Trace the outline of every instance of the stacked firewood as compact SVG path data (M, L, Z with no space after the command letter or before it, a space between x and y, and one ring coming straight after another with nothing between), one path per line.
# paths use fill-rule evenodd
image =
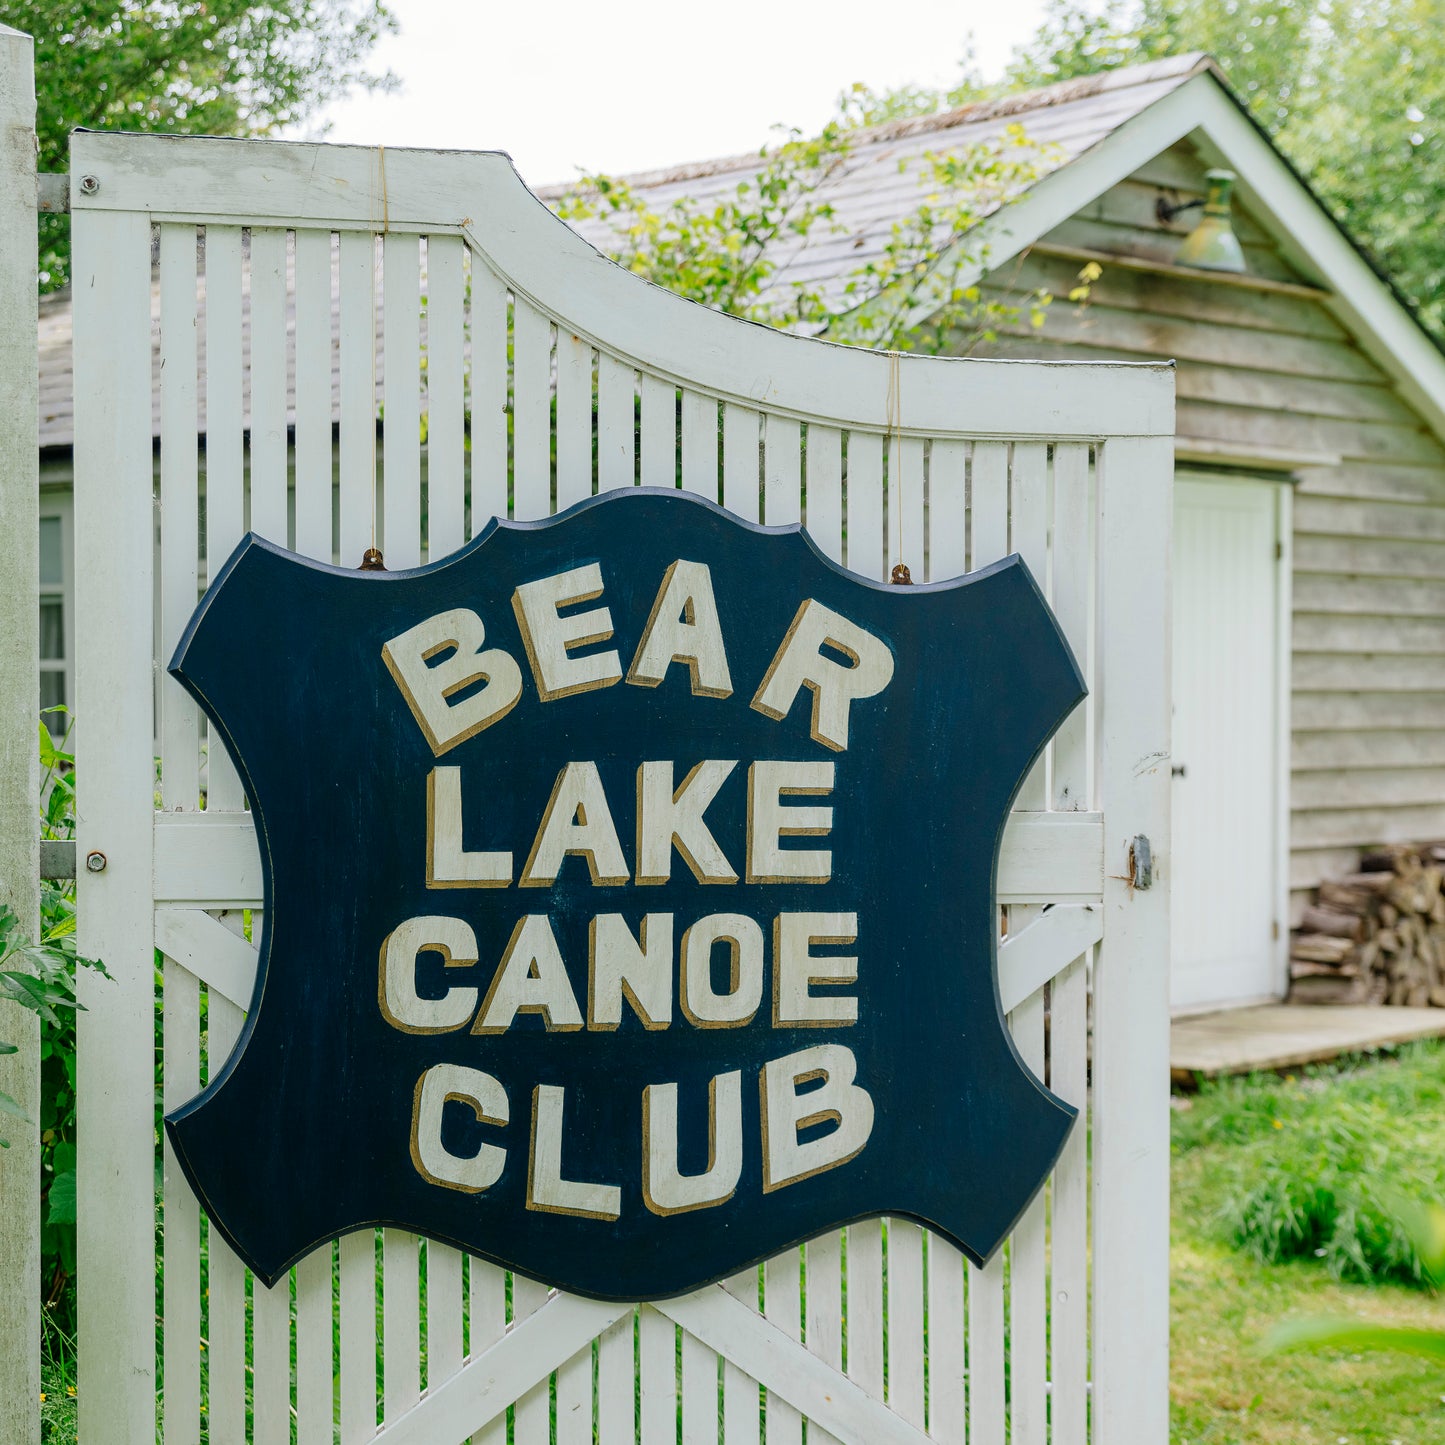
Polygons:
M1308 907L1292 943L1290 1002L1445 1007L1445 842L1412 846L1398 845L1364 854L1358 872L1320 884L1316 902Z

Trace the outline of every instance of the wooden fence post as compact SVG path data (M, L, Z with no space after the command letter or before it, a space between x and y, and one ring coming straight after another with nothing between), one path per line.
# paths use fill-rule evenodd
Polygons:
M19 930L34 940L39 928L38 713L38 377L36 267L36 119L32 38L0 24L0 901L18 916ZM0 1089L21 1104L29 1120L0 1117L0 1135L11 1142L0 1154L0 1370L0 1445L39 1445L40 1263L39 1027L36 1015L7 1000L0 1002L0 1040L18 1046L19 1052L0 1057Z

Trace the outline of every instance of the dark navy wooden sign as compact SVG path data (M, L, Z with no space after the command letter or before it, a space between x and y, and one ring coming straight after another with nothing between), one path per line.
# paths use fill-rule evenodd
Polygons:
M420 1231L567 1290L622 1301L686 1292L841 1223L884 1212L920 1220L981 1263L995 1251L1052 1167L1075 1115L1019 1061L997 1002L994 882L1001 830L1021 778L1084 691L1076 664L1026 566L1016 557L948 584L885 588L838 569L796 528L758 528L686 493L638 489L585 502L542 524L495 523L457 555L409 573L352 572L315 564L247 536L205 596L170 668L209 716L245 781L264 863L266 913L255 994L236 1050L203 1093L165 1120L178 1157L216 1227L266 1283L323 1240L380 1223Z

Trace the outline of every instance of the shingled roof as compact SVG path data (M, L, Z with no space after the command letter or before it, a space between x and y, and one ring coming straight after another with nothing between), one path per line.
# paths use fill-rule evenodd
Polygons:
M1063 167L1108 138L1119 127L1213 64L1205 55L1189 54L1063 82L1046 88L969 105L945 113L904 120L858 131L844 163L825 181L818 194L834 207L835 225L817 228L806 244L785 243L774 256L779 282L804 282L839 297L845 278L882 252L894 222L917 207L920 175L928 154L962 150L1020 125L1035 149L1039 178ZM71 307L68 291L42 299L39 314L41 449L59 449L73 446L73 379L71 367ZM625 178L656 207L684 194L700 198L723 195L760 164L756 151L747 154L632 175ZM578 224L578 231L604 253L616 249L616 238L604 220ZM538 192L542 201L555 205L566 188L554 187ZM204 347L204 295L198 318Z

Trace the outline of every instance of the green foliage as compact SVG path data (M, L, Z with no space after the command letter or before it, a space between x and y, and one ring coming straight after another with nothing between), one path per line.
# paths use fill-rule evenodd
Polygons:
M66 171L69 132L77 127L215 135L264 135L308 121L323 103L355 86L374 88L395 85L393 77L369 73L364 62L380 36L397 26L380 0L73 0L0 0L0 21L34 35L40 169ZM67 217L41 217L41 290L55 289L67 280L69 253Z
M1076 0L1054 0L1035 39L1018 52L1007 77L1019 89L1184 51L1201 50L1214 54L1250 110L1353 234L1365 244L1437 333L1445 332L1445 236L1431 221L1445 204L1445 32L1437 0L1374 0L1369 4L1312 0L1111 0L1100 10Z
M1445 1327L1430 1329L1385 1325L1365 1321L1315 1318L1284 1322L1271 1333L1268 1343L1273 1349L1294 1349L1383 1350L1420 1356L1445 1367ZM1397 1218L1410 1237L1428 1279L1437 1287L1445 1283L1445 1207L1438 1203L1423 1204L1402 1198L1396 1205Z
M1216 1220L1232 1243L1268 1264L1296 1258L1320 1260L1336 1278L1369 1282L1386 1279L1428 1287L1434 1266L1428 1253L1423 1256L1401 1216L1400 1197L1445 1194L1445 1156L1439 1148L1439 1121L1445 1108L1445 1048L1430 1044L1406 1052L1397 1065L1336 1073L1313 1069L1302 1077L1233 1079L1206 1086L1189 1111L1176 1116L1174 1147L1177 1156L1205 1150L1221 1201Z
M63 887L45 880L41 887L39 942L32 942L20 932L18 918L7 908L0 906L0 993L39 1015L40 1031L41 1246L45 1304L56 1316L47 1326L74 1333L73 1303L68 1286L75 1269L76 1179L76 1012L83 1007L76 998L76 970L86 966L109 978L102 962L77 957L74 884ZM41 722L38 730L42 767L41 831L45 839L68 839L74 836L74 759ZM0 1092L0 1112L26 1118L14 1100ZM14 1053L17 1046L0 1042L0 1052Z
M708 196L677 195L657 206L623 179L587 172L557 206L567 220L603 219L616 239L608 248L623 267L698 303L762 324L828 336L831 340L899 350L963 349L1025 315L1038 326L1052 298L1040 291L1006 302L987 297L964 278L986 259L967 239L980 220L1021 193L1046 169L1050 156L1015 126L959 152L927 154L917 163L918 203L893 224L876 257L825 283L789 277L789 265L810 247L843 231L828 196L828 183L844 173L854 158L858 116L876 116L876 96L858 92L843 98L843 111L814 138L791 131L779 146L759 151L757 170L743 173L734 187Z

